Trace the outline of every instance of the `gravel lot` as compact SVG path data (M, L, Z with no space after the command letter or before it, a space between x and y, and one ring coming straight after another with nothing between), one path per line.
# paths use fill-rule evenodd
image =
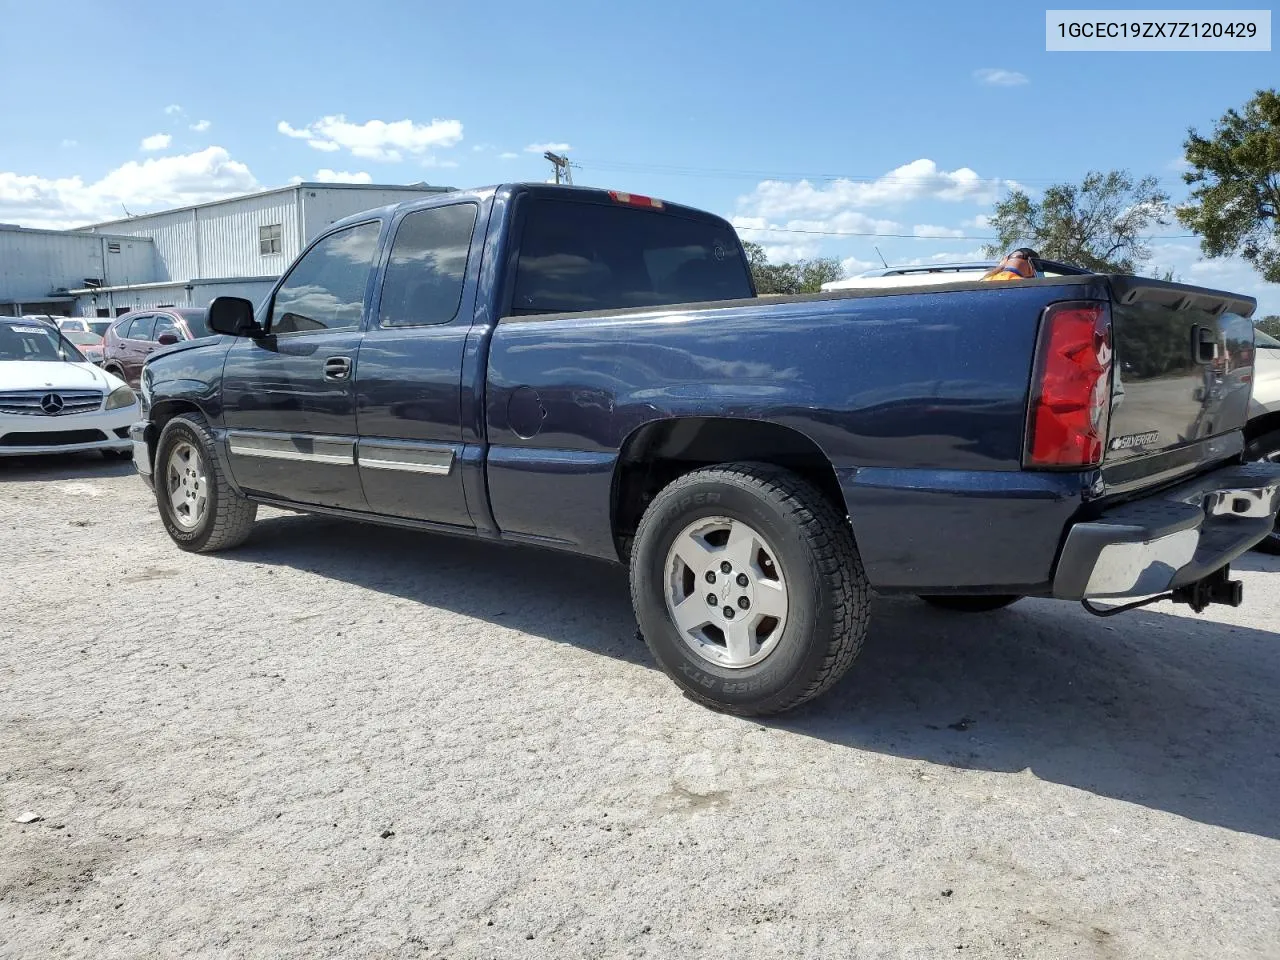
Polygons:
M0 464L0 957L427 957L1280 957L1280 562L1253 554L1240 564L1247 605L1198 617L1165 606L1103 622L1071 605L1029 600L1001 613L964 618L905 599L877 599L869 643L855 669L830 696L798 712L765 724L717 715L683 700L637 644L622 570L565 557L265 511L248 545L224 556L188 556L171 545L133 468L87 456Z

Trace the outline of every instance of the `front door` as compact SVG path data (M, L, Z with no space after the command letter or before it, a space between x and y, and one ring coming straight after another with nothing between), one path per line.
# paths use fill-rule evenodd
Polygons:
M361 345L358 368L358 458L361 481L371 511L462 527L472 527L463 490L461 368L475 297L474 270L467 271L469 252L482 246L484 225L478 218L479 204L468 200L409 211L398 222L385 270L375 317Z
M288 273L265 310L265 336L240 340L227 352L222 393L231 469L239 486L252 493L299 503L353 509L367 508L355 464L356 415L354 379L369 284L381 221L370 221L329 234L313 245Z

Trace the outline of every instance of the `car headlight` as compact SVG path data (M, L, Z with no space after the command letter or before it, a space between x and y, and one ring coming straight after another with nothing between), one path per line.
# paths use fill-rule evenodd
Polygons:
M110 393L106 400L104 410L112 410L133 405L136 401L136 396L133 390L127 386L121 386Z

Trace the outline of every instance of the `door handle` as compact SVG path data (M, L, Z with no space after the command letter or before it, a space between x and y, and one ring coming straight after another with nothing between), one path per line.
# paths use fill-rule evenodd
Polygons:
M324 363L324 379L330 381L339 381L346 380L351 374L351 361L349 357L338 356L327 358Z
M1214 330L1197 325L1192 327L1192 348L1194 361L1199 364L1210 364L1217 358L1219 345Z

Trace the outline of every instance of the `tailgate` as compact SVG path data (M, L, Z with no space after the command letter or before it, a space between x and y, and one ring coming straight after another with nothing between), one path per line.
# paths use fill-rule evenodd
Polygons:
M1188 468L1207 466L1201 455L1178 457L1180 449L1190 454L1205 441L1241 430L1248 417L1254 361L1253 327L1249 317L1256 305L1253 299L1194 287L1132 277L1111 277L1114 375L1111 418L1104 465L1119 467L1129 482L1167 474L1175 464Z

